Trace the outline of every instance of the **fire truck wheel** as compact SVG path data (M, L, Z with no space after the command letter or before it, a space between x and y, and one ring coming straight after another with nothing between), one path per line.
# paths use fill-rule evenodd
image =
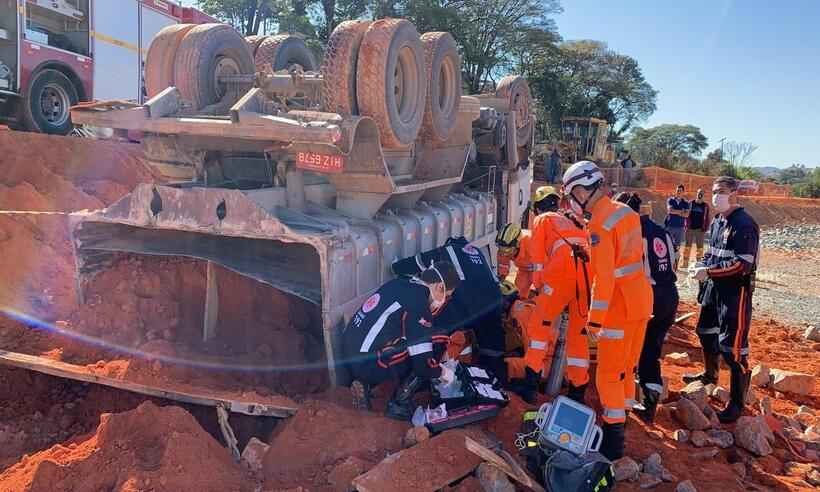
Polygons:
M174 85L174 65L176 53L183 38L195 25L191 24L176 24L165 27L154 36L146 56L145 69L145 87L148 98L153 97L167 88Z
M226 75L250 75L254 73L254 64L250 48L242 36L230 26L223 24L204 24L193 27L184 37L177 52L174 70L174 81L184 100L191 102L195 111L220 101L227 93L227 84L221 81L220 77Z
M256 71L263 71L268 64L276 71L289 69L295 65L300 65L304 71L315 71L319 68L315 56L302 38L287 34L268 36L259 46L255 55Z
M44 69L34 75L28 89L24 95L23 103L20 108L23 122L27 129L49 134L66 135L72 130L73 126L70 119L70 108L79 101L77 90L68 77L59 71L52 69Z
M456 42L448 32L430 32L421 36L421 40L424 46L426 66L429 83L422 130L426 136L442 141L447 140L455 127L462 94L461 63Z
M360 47L357 65L357 97L360 113L373 118L379 127L382 145L386 148L404 147L412 143L418 135L422 122L426 103L427 89L427 76L425 72L424 51L418 32L411 22L403 19L381 19L372 23L365 34Z
M250 36L246 36L245 39L251 49L253 55L255 56L256 52L260 44L268 37L265 35L254 35Z
M360 44L365 32L370 25L370 21L362 21L352 20L343 22L336 27L330 37L324 57L321 69L322 77L322 106L325 111L342 114L346 116L359 114L356 93L356 70Z
M516 113L516 140L519 147L525 146L531 138L532 130L532 126L530 123L530 113L531 95L529 86L523 77L510 75L505 77L499 82L496 92L496 97L509 100L510 110Z

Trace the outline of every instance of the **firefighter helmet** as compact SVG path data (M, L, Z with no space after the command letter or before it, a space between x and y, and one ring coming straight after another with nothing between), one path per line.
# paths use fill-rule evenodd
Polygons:
M532 202L536 203L541 201L549 196L553 196L560 200L560 196L557 190L552 186L546 185L548 186L542 186L536 189L532 196Z
M513 283L506 280L500 281L500 289L503 296L507 297L518 293L517 288Z
M573 188L578 185L585 186L590 186L603 181L604 175L596 164L590 161L581 161L570 166L563 176L563 181L564 193L568 195L572 192Z
M498 233L496 237L496 243L499 248L518 248L520 239L522 232L521 226L515 223L508 223Z

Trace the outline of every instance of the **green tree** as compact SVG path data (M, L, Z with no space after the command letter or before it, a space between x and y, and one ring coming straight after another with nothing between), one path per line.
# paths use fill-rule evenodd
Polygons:
M697 126L690 125L666 124L646 129L639 127L634 128L630 133L626 143L633 156L640 162L655 164L668 168L675 168L679 163L687 161L701 154L708 146L708 140Z
M197 4L204 12L232 25L246 36L260 34L264 28L279 20L280 13L286 10L282 0L198 0Z
M803 181L797 183L792 186L792 194L799 197L810 198L820 198L820 166L807 173Z
M786 184L790 185L806 181L807 178L810 173L804 165L800 164L794 164L791 166L781 170L776 174L775 181L780 184Z
M647 118L656 110L657 91L646 80L638 63L635 59L609 49L604 42L591 40L561 42L555 49L547 49L537 53L534 62L521 65L540 101L551 116L551 125L558 127L563 116L595 117L606 120L610 126L610 140L621 138L633 127Z

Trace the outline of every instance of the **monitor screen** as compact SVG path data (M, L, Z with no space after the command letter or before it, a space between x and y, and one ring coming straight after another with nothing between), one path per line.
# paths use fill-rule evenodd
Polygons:
M575 408L569 405L563 404L564 405L559 405L558 412L554 419L553 423L558 426L577 435L582 436L585 432L590 415Z

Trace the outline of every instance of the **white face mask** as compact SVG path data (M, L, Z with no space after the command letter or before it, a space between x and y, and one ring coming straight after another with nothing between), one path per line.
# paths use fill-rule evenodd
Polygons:
M712 199L712 203L715 209L719 213L723 213L729 210L730 206L729 199L729 195L714 193Z
M572 198L568 201L570 202L570 206L572 210L577 216L582 217L583 217L583 210L579 203L573 198Z

